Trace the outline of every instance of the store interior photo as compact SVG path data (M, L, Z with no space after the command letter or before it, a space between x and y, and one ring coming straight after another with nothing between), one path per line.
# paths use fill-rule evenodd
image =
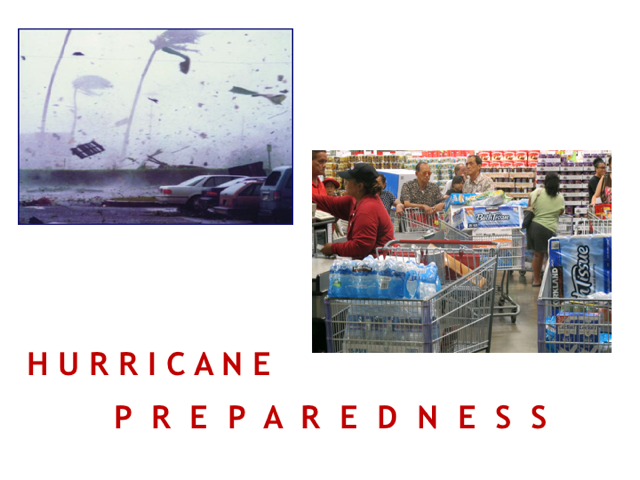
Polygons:
M606 150L312 150L312 352L318 353L612 353L612 151Z

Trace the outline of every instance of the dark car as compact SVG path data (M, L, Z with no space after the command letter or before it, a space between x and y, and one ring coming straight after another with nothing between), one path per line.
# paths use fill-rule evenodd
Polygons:
M215 213L225 216L235 218L248 218L254 220L257 218L260 202L260 190L263 180L252 180L245 183L238 183L227 188L220 193L220 204L214 208Z
M226 182L218 186L205 188L196 205L198 213L203 215L209 212L214 212L215 207L219 205L220 196L225 189L241 183L246 183L253 180L257 180L264 181L265 177L244 177L238 178Z
M293 223L292 217L293 205L293 171L291 166L276 167L266 179L260 190L260 198L259 221L266 223L284 223L289 224Z

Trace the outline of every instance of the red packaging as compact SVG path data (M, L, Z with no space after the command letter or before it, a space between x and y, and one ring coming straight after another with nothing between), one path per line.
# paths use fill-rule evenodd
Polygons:
M494 161L502 161L504 156L504 152L502 151L492 151L491 154L491 159Z
M514 161L515 159L515 151L511 150L509 151L504 151L504 160L509 161Z
M487 151L479 151L477 154L481 159L483 163L487 161L491 160L491 152Z
M607 219L612 218L612 205L610 204L598 204L596 205L595 206L595 214L598 218L603 219Z
M540 152L539 150L529 150L531 151L527 151L528 160L530 161L532 160L536 162L536 164L539 158Z
M526 162L528 159L528 152L523 150L518 150L520 151L516 151L515 156L516 160Z

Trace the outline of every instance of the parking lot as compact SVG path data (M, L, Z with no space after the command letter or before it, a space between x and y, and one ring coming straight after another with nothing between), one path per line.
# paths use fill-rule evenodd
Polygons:
M179 224L248 224L251 221L214 218L201 218L182 215L175 208L163 207L107 207L91 205L55 205L51 206L41 206L19 207L19 224L35 223L56 224Z

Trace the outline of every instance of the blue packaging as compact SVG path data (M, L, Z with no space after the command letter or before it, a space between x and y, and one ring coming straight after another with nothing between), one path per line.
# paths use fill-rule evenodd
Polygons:
M496 207L470 207L463 209L464 213L464 227L469 229L476 228L504 227L515 228L520 228L522 223L521 206L500 206Z
M549 239L549 252L550 272L552 276L552 298L576 298L591 295L597 292L610 293L612 281L611 263L612 241L611 236L592 235L588 236L561 237Z

